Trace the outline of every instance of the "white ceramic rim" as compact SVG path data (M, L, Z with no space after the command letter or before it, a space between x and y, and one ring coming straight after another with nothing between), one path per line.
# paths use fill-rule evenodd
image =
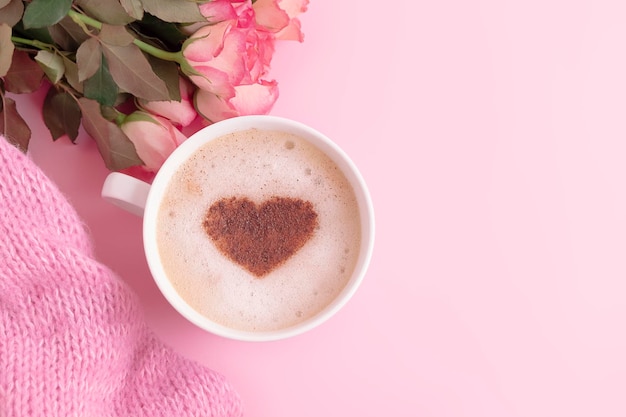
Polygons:
M190 137L173 152L160 169L151 186L146 203L143 224L144 249L150 271L159 289L171 305L188 320L208 332L231 339L246 341L267 341L283 339L303 333L320 325L340 310L356 292L364 277L372 256L374 243L374 214L372 201L366 185L360 173L355 165L342 149L323 134L302 123L281 117L261 115L231 118L205 127ZM251 128L287 131L309 140L325 152L340 166L355 189L360 213L362 234L360 255L352 277L346 286L333 302L317 315L292 327L274 331L260 332L244 331L224 326L209 319L192 308L177 292L165 274L159 259L155 225L160 201L174 171L200 146L211 140L235 131L245 130Z

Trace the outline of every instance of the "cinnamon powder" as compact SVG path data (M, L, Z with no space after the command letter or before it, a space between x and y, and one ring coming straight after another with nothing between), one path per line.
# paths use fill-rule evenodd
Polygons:
M281 197L273 197L258 205L247 198L230 197L222 199L216 202L208 209L203 224L205 231L223 254L259 278L267 274L290 258L294 254L312 237L318 224L317 215L311 202L300 199Z

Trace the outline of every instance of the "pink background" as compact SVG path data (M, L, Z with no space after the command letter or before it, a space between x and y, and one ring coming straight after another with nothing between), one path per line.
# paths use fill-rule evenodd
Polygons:
M352 156L370 186L377 217L377 240L371 267L359 292L337 316L312 332L289 340L259 344L226 340L200 331L169 308L150 277L142 253L141 220L101 201L98 194L106 172L91 140L82 134L76 147L63 138L53 145L38 113L43 94L19 97L18 105L33 129L32 156L69 197L92 231L98 257L139 293L150 326L176 350L224 373L236 385L245 403L247 416L297 417L342 416L626 416L626 192L626 8L623 1L538 0L516 1L488 0L397 1L392 3L312 0L303 20L305 43L279 45L271 72L279 82L282 94L272 113L306 122L330 136Z

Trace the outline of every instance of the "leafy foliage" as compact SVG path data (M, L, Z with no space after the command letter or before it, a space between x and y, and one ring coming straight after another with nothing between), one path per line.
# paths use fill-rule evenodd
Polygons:
M27 150L30 139L31 132L30 129L24 120L17 111L15 101L2 94L0 104L1 104L0 123L0 133L12 143L25 152Z
M0 133L25 151L28 146L31 132L8 94L32 93L40 88L44 79L51 84L42 107L43 120L54 140L66 136L72 141L76 140L81 123L96 142L106 166L113 171L142 163L130 141L115 122L106 118L119 113L115 107L131 97L151 101L180 100L178 65L174 62L157 58L144 52L135 44L135 40L162 48L172 47L172 42L181 44L185 36L177 27L178 22L187 24L204 20L197 3L186 0L155 1L149 0L35 0L27 2L16 0L0 0ZM158 40L155 34L166 33L165 41ZM140 28L149 28L144 35Z
M9 70L11 65L11 57L15 48L11 40L11 27L6 24L0 24L0 76L5 76Z
M84 129L95 139L99 151L107 167L111 170L119 170L138 165L142 162L138 156L132 144L117 124L106 119L102 116L101 105L96 101L85 98L82 98L77 101L82 113Z
M44 121L51 133L54 141L66 134L73 143L78 135L82 114L79 106L75 99L68 93L54 89L50 89L47 94L43 106L43 115Z
M200 116L208 124L233 115L267 113L277 96L276 82L265 79L276 39L298 39L300 24L289 17L306 9L307 0L283 0L276 2L193 0L0 0L0 134L26 152L32 132L19 112L12 94L28 94L49 87L42 106L43 120L54 141L66 137L73 142L78 138L80 127L95 141L107 169L121 170L137 165L154 173L171 150L187 138L184 129ZM160 127L148 134L143 123L149 123L148 128Z

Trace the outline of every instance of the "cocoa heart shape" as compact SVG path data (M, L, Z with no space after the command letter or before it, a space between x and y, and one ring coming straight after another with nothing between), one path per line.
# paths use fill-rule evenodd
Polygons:
M258 205L247 198L230 197L222 199L211 205L206 214L203 225L207 234L214 242L221 253L246 269L259 278L267 274L283 263L299 250L312 236L318 224L317 215L311 202L298 199L282 197L273 197Z

